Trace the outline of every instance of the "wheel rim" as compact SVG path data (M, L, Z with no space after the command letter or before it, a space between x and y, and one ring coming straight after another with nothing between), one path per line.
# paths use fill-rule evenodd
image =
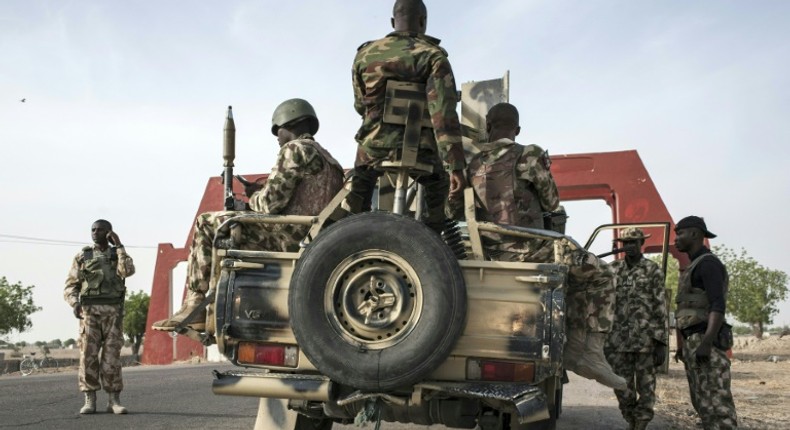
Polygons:
M23 361L20 365L20 372L24 375L28 375L32 372L33 368L33 364L28 362Z
M416 272L408 262L396 254L382 250L369 250L349 256L336 267L329 278L325 295L325 313L332 328L346 341L357 346L369 349L383 349L399 343L414 329L420 318L423 298L422 287Z

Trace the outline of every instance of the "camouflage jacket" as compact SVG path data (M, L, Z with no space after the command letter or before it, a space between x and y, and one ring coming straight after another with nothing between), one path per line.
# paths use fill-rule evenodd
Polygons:
M382 123L387 80L393 80L425 84L428 109L434 130L423 128L420 140L420 148L436 151L438 146L439 154L448 170L458 170L464 167L464 153L462 148L460 124L456 110L457 102L457 92L453 72L445 50L438 46L440 41L429 36L402 32L394 32L381 39L365 43L359 48L354 61L352 73L356 110L364 119L356 137L357 142L364 148L400 148L403 142L404 126Z
M64 291L64 300L72 307L79 302L79 296L84 278L81 270L82 266L83 252L81 251L73 259L66 281ZM135 272L135 267L132 259L126 252L124 247L115 248L117 253L117 275L122 279L132 276ZM108 247L105 251L101 251L95 244L93 250L95 256L103 256L110 259L110 248Z
M611 265L615 273L616 300L614 325L607 339L607 349L618 352L653 352L653 339L663 343L667 343L667 313L664 279L660 268L656 263L643 257L635 266L630 267L625 259L614 261Z
M254 211L269 214L279 214L283 213L294 196L300 183L309 176L321 173L324 169L324 158L319 150L313 145L318 145L310 134L303 134L295 140L286 143L281 147L277 157L276 165L272 169L265 184L264 188L252 195L249 201L250 208ZM338 162L330 156L326 161L336 166L342 177L342 170ZM292 208L297 213L303 214L296 208ZM334 190L332 196L338 191Z
M495 164L512 149L521 149L522 153L515 163L513 176L515 180L513 187L506 195L500 195L497 199L500 203L494 210L498 212L507 211L524 211L530 213L511 217L515 219L529 219L535 216L542 217L542 212L557 210L560 201L557 187L549 168L550 163L546 152L538 146L534 145L523 146L509 139L501 139L496 141L479 145L480 152L473 157L469 165L490 166ZM537 240L502 241L497 234L487 238L488 243L496 243L493 248L511 252L530 253L543 246L543 241ZM514 195L528 195L532 195L532 201L537 204L523 206L514 199ZM468 175L470 182L474 182L473 176L480 173L469 170ZM536 210L541 213L534 214Z

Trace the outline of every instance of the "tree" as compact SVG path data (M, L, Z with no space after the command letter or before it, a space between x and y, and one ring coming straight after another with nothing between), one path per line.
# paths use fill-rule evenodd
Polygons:
M150 296L142 291L138 291L129 295L125 302L123 324L123 331L132 343L133 360L139 361L139 351L146 329L147 317L150 300Z
M5 277L0 277L0 336L16 331L20 333L32 327L32 322L28 317L42 308L35 306L32 296L33 286L24 287L21 283L9 284Z
M72 338L70 338L65 341L64 340L63 346L67 348L73 345L76 345L76 340Z
M713 250L726 266L729 274L728 310L737 320L751 325L754 336L761 340L765 326L773 322L773 317L778 311L778 303L785 299L787 295L788 275L782 271L770 269L760 264L742 248L739 253L724 246L716 246Z
M54 339L48 343L48 345L54 348L62 348L63 345L61 340L59 339Z

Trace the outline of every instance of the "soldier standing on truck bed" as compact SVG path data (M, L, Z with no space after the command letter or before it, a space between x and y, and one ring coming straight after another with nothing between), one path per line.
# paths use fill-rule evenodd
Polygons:
M286 215L318 215L342 187L344 176L342 166L312 137L318 130L319 122L313 108L307 101L300 99L290 99L280 104L273 113L271 132L277 137L280 147L276 164L271 171L265 185L252 184L245 189L248 196L250 209L258 213ZM245 212L231 211L202 213L197 217L188 261L187 278L187 295L181 309L168 319L155 322L152 326L153 330L172 331L200 305L209 289L212 252L212 243L219 227L225 220ZM243 226L239 248L245 250L262 250L288 252L297 251L299 243L309 231L308 225L248 223ZM187 326L198 331L206 330L206 314L205 309Z
M642 251L645 239L651 237L638 228L625 228L615 241L621 241L625 250L625 258L611 263L615 276L616 295L615 316L613 328L607 339L605 350L607 360L612 366L616 373L626 379L628 386L626 390L615 390L621 413L629 425L629 430L644 430L654 415L656 380L656 368L663 364L667 353L667 334L666 323L667 319L664 277L658 264L644 257Z
M127 254L124 247L109 221L101 219L92 224L91 234L94 245L85 247L74 258L66 282L64 298L71 307L76 318L80 319L80 333L78 342L80 349L80 361L78 377L78 384L85 397L85 403L79 414L93 414L96 410L96 391L103 388L109 395L107 411L117 414L127 414L127 409L120 404L119 396L123 389L122 368L120 355L124 342L122 329L123 307L126 291L124 279L136 273L132 258Z
M728 284L728 274L725 266L704 244L704 238L716 238L715 234L708 231L704 220L696 216L689 216L679 221L675 227L675 247L689 256L691 263L681 275L676 300L677 307L676 322L678 343L675 360L683 360L689 385L692 404L699 415L705 429L737 429L737 417L731 389L730 361L725 352L732 347L732 328L724 322Z
M468 177L476 196L478 220L534 228L544 228L543 213L553 211L559 207L559 195L556 184L550 171L550 160L546 151L535 145L524 146L513 141L520 131L518 110L512 104L501 103L492 107L486 116L486 127L490 142L479 145L480 152L473 157L468 166ZM610 388L625 389L625 380L613 372L603 355L604 338L612 326L614 298L613 274L609 266L594 255L582 249L566 252L566 263L569 267L566 321L568 342L565 347L563 357L565 368L589 379L594 379ZM554 262L553 243L538 239L503 238L499 235L481 234L487 253L492 260L507 261Z
M385 91L388 80L425 84L428 111L433 129L422 127L419 143L418 162L434 166L431 175L420 176L417 180L425 189L426 210L424 214L425 224L441 233L445 217L444 208L449 196L461 192L465 186L463 171L465 164L460 125L456 110L457 94L454 75L445 50L439 46L439 40L425 34L427 26L427 9L421 0L396 0L391 21L394 31L381 39L365 43L359 48L354 61L352 73L356 110L364 120L355 137L359 145L351 185L351 193L345 202L352 212L369 211L376 181L382 173L374 167L378 162L397 160L404 135L405 126L383 123ZM449 182L445 167L449 172Z

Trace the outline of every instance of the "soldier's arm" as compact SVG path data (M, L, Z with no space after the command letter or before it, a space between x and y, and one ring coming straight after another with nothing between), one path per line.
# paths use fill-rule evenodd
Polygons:
M516 170L518 178L532 183L534 187L541 205L542 211L547 212L552 211L557 209L560 203L559 192L550 170L550 162L547 155L543 149L535 145L530 145L525 150L516 166Z
M352 68L352 82L354 93L354 107L357 113L361 116L365 116L365 107L362 101L364 94L363 90L364 88L364 83L358 71L357 62L356 58L354 64Z
M724 321L724 314L726 309L725 270L720 262L707 259L700 262L694 271L700 274L702 285L707 295L710 306L709 310L707 330L703 336L702 341L703 345L710 346L717 335Z
M656 265L652 265L652 272L650 275L651 289L654 293L654 305L652 308L654 312L652 320L653 330L653 339L665 344L667 340L667 305L664 278L660 268Z
M136 270L134 265L133 260L128 254L123 246L121 246L116 248L118 259L117 272L118 276L124 279L134 275Z
M79 303L79 295L82 283L82 279L79 268L80 265L79 260L82 254L78 254L74 258L65 283L64 294L64 299L70 307L73 307Z
M447 58L442 55L437 55L432 60L430 67L431 72L426 83L426 94L429 112L440 157L449 171L456 171L464 168L465 164L464 154L461 142L461 129L456 109L457 105L457 93L455 81L451 66Z
M311 146L294 143L288 143L281 148L276 165L272 170L264 188L254 194L250 199L250 206L254 211L270 214L277 214L282 212L287 206L293 196L294 191L306 174L312 174L318 172L322 166L321 158L317 151Z

